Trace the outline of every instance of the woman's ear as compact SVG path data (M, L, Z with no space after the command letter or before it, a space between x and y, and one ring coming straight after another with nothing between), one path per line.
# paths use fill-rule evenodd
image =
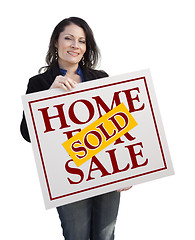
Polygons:
M58 48L58 41L55 42L55 47Z

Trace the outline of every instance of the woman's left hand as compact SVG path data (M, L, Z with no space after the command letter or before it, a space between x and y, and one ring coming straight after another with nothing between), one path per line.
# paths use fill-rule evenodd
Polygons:
M118 190L116 191L118 192L126 191L132 188L132 186L128 187L122 188Z

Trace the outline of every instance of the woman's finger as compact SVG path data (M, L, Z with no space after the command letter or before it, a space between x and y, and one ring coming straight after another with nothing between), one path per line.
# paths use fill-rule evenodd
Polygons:
M61 79L61 83L63 83L66 87L68 90L72 90L73 87L74 89L75 85L75 81L71 80L73 79L66 78L65 79Z
M74 80L66 76L62 77L64 76L57 76L54 81L50 88L50 89L55 88L61 88L66 91L71 90L75 87L76 83Z
M118 190L116 191L118 192L126 191L132 188L132 186L128 187L122 188Z

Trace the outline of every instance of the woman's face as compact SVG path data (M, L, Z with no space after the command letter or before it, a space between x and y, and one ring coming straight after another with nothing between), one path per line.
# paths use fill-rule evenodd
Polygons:
M86 50L86 38L84 30L80 27L74 24L72 24L65 27L64 31L60 33L58 40L56 44L56 48L58 49L58 59L59 65L60 67L64 67L72 65L78 64L82 58Z

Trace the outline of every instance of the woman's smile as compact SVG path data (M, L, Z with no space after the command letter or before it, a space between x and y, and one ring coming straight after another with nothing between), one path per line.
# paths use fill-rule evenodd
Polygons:
M67 53L74 57L76 57L80 54L79 53L72 51L67 51Z

